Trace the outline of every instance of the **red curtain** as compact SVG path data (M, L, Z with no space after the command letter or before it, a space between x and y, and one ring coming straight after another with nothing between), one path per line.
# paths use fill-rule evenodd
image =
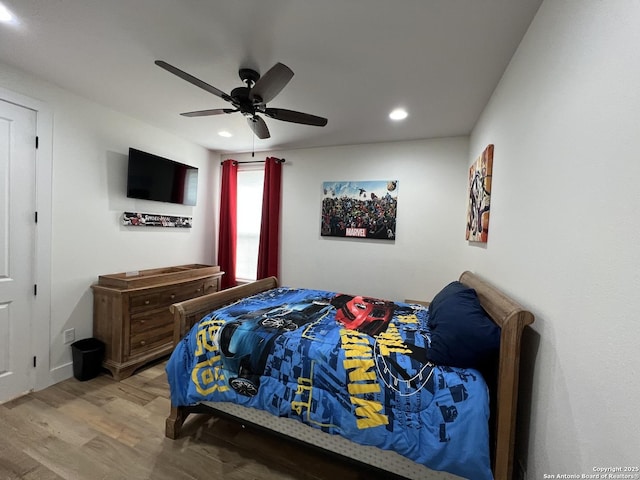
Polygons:
M222 180L220 206L220 218L218 248L218 264L224 273L221 282L221 288L228 288L236 285L236 247L237 225L237 179L238 163L233 160L225 160L222 165Z
M278 275L279 251L279 235L281 192L281 177L282 165L279 159L272 157L268 157L265 163L264 182L261 225L258 258L257 275L257 279L260 279Z

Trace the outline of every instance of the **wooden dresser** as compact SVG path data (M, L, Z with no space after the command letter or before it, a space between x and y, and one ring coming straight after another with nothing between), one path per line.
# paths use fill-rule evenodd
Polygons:
M108 369L116 380L127 378L138 368L147 363L169 354L174 349L173 334L173 316L169 309L171 304L218 291L222 274L218 266L191 264L132 272L120 273L99 276L98 283L92 286L94 300L93 319L93 336L106 344L103 366Z

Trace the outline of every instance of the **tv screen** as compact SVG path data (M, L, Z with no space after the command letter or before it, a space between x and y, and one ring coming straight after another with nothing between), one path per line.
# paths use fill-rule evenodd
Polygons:
M128 162L127 197L196 206L197 193L198 173L197 168L132 148L130 148Z

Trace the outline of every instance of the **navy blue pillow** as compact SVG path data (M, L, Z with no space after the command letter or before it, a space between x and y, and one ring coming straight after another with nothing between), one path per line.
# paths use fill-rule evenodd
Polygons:
M430 303L429 308L430 312L438 309L440 305L445 299L462 291L470 289L459 281L453 281L442 289L441 291L437 293Z
M429 324L431 332L431 344L427 352L427 359L436 364L467 368L479 368L499 350L501 330L491 319L481 306L475 290L464 286L460 282L454 283L445 287L446 293L439 298L440 293L434 297L435 307L431 304L429 308Z

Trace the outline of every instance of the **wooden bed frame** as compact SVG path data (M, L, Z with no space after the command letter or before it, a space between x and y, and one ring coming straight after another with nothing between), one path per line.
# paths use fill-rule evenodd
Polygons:
M462 283L476 290L483 308L501 328L501 343L495 376L495 381L488 380L494 402L491 421L493 471L495 480L512 480L513 476L514 450L518 393L519 370L522 333L525 327L534 321L534 316L502 292L472 272L466 271L459 277ZM170 308L174 315L174 343L177 344L195 323L205 315L216 309L240 299L279 286L275 276L262 280L224 290L197 298L174 304ZM166 436L173 439L178 438L183 424L190 413L208 411L200 406L172 406L170 415L166 420Z

